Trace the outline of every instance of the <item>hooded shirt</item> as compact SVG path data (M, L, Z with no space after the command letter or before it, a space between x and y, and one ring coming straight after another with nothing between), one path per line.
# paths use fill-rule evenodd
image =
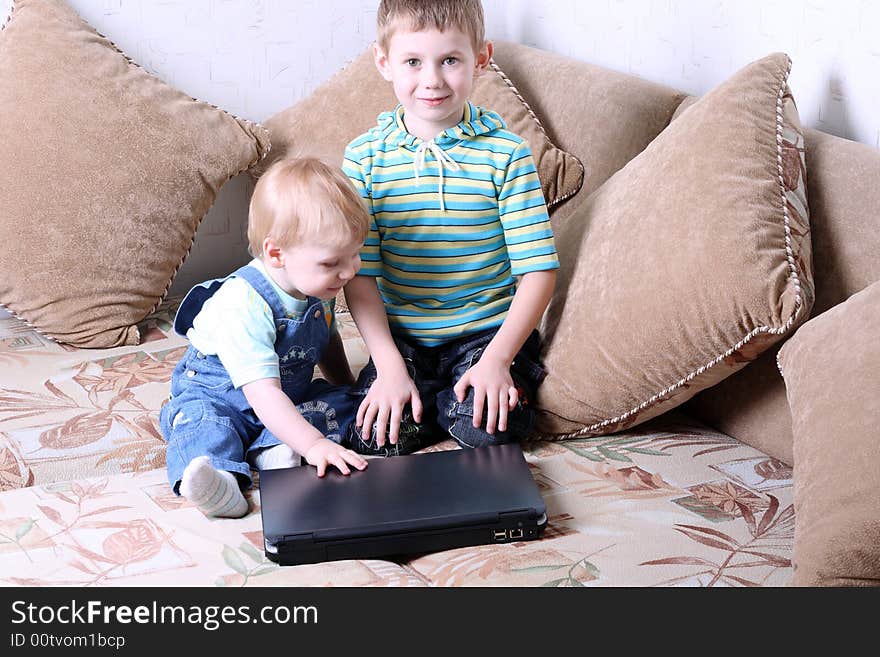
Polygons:
M516 289L516 277L532 271L555 269L559 267L549 218L531 151L526 140L509 131L500 115L467 102L461 122L426 141L406 131L403 106L379 115L376 126L350 143L346 149L343 168L363 198L371 217L370 231L361 254L362 268L357 274L376 277L392 332L419 344L432 347L502 325Z

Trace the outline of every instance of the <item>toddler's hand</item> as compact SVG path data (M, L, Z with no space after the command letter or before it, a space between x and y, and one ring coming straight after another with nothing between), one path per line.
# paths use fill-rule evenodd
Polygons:
M463 374L453 389L459 402L463 402L467 395L468 386L474 388L473 427L480 427L485 407L487 414L486 431L492 435L495 431L497 417L497 430L506 431L508 411L514 409L518 401L518 394L509 369L510 363L491 358L484 353L483 357Z
M413 418L416 423L421 422L422 405L416 385L405 370L399 377L378 375L357 411L356 424L361 429L363 441L369 442L371 429L376 422L376 441L378 446L383 446L386 441L386 424L388 433L388 439L391 444L397 444L399 436L399 428L404 407L407 403L411 404Z
M353 451L345 448L330 440L322 437L305 452L305 458L308 463L317 467L317 473L319 477L323 477L328 465L333 465L344 475L350 474L349 464L360 470L367 468L367 462L365 458Z

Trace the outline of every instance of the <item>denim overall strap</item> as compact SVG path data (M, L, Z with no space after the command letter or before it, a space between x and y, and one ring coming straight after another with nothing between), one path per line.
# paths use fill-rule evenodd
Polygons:
M307 297L306 309L301 318L290 318L278 294L268 279L253 267L244 267L233 274L246 280L270 307L277 330L275 345L275 350L280 360L282 386L291 398L295 398L289 381L291 368L287 364L293 365L295 360L309 360L312 364L312 370L320 359L329 336L321 300L313 297ZM307 379L311 381L311 371Z
M208 299L212 297L226 280L235 276L240 276L251 282L245 271L249 269L255 271L253 267L243 266L228 276L204 282L195 286L187 293L179 307L174 322L174 330L178 335L185 336L188 330L192 328L194 319ZM262 279L258 272L254 272Z
M286 312L281 300L270 281L259 271L254 267L248 266L244 266L229 276L240 277L249 283L252 288L259 294L271 309L274 318L277 324L278 319L286 317Z

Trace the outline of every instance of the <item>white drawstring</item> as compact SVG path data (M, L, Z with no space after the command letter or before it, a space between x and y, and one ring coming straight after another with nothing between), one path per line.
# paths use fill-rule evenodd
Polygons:
M419 182L419 170L424 167L427 152L431 152L437 161L439 176L438 193L440 201L440 209L445 212L444 193L444 167L448 166L451 170L456 171L460 169L459 164L432 140L428 140L419 144L416 149L413 167L417 185Z

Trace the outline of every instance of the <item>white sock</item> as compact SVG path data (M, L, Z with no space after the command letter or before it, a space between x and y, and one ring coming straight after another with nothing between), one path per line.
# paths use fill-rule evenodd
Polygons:
M299 454L294 451L284 443L259 450L253 457L252 464L259 470L266 470L297 467L301 465L301 459Z
M241 491L237 479L232 473L215 469L211 464L208 456L201 456L192 460L184 470L179 489L181 494L194 504L208 517L223 517L236 518L244 516L248 511L248 504Z

